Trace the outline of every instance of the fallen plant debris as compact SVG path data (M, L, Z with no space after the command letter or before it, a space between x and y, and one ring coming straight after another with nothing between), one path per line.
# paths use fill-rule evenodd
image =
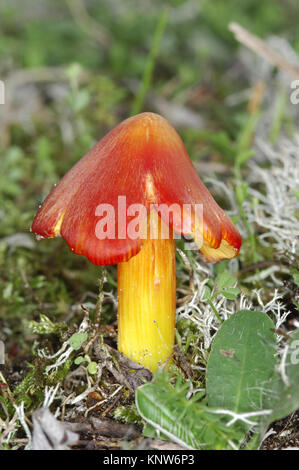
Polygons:
M33 432L32 436L32 440L28 447L31 450L68 450L72 444L76 443L79 435L69 430L65 424L55 419L55 418L50 412L48 408L43 408L35 411L32 415Z

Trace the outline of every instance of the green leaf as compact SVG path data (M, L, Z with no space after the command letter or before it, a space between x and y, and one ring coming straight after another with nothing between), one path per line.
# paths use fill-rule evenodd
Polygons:
M295 272L292 274L295 284L298 285L299 285L299 272Z
M69 338L69 342L71 346L72 346L74 350L79 350L84 342L86 341L88 337L87 333L75 333Z
M89 363L87 367L88 371L91 375L92 375L96 374L97 370L97 363L92 361L90 362Z
M83 361L84 362L85 359L81 356L77 356L79 357L75 358L74 362L76 365L80 365Z
M220 328L214 340L207 367L207 394L209 406L239 412L253 411L262 409L265 394L267 391L269 382L274 373L275 363L274 353L275 349L275 336L271 330L275 328L271 319L263 312L242 310L232 315Z
M227 288L229 289L224 289L220 291L223 296L230 300L235 300L238 295L240 294L240 290L237 288Z
M216 283L220 291L221 290L231 286L235 284L236 283L236 279L230 276L230 275L226 270L218 275L216 279Z
M236 165L241 166L245 163L253 156L254 152L251 150L247 150L240 152L237 156L236 161ZM249 143L248 144L249 146Z
M201 398L201 393L190 399L185 398L189 388L189 383L182 384L179 379L174 386L170 384L171 378L163 371L156 374L154 382L148 383L140 387L136 391L136 403L137 409L142 418L147 422L146 431L147 435L165 437L185 447L193 449L227 449L231 448L231 442L238 446L240 442L244 437L244 432L237 426L226 427L227 418L222 415L216 414L213 410L209 410L205 404L197 400Z
M210 287L206 285L204 289L203 298L202 296L202 301L205 302L209 300L211 296L211 291Z
M254 153L249 149L252 141L254 131L256 127L261 116L261 112L257 111L247 116L243 126L238 136L237 141L237 150L238 152L236 160L236 166L242 166Z
M239 204L241 207L246 198L248 193L248 183L242 183L241 185L236 187L235 190L235 192L238 204Z
M158 54L164 31L167 21L168 11L165 7L160 15L153 37L153 39L150 51L144 70L143 77L132 106L132 110L131 114L132 116L136 114L140 113L148 91L150 87L152 79L156 61Z
M272 383L271 392L268 396L266 402L266 407L273 410L272 411L271 415L267 416L266 425L267 425L276 420L283 418L299 408L299 330L297 330L289 341L285 364L285 378L283 382L281 375L278 371L273 378Z

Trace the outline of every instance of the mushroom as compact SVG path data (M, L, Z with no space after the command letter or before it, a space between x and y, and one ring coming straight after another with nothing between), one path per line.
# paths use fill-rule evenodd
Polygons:
M118 265L118 350L133 360L154 371L171 356L173 350L175 327L176 293L175 251L174 237L192 237L208 263L236 257L240 250L241 236L229 218L217 204L200 179L179 136L171 125L161 116L147 112L127 119L114 128L83 157L73 167L52 190L36 214L31 229L40 238L62 236L73 253L86 256L95 265Z

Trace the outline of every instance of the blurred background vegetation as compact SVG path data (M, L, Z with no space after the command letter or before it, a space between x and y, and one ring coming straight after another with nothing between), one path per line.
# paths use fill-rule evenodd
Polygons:
M81 302L93 311L96 302L99 268L70 252L63 240L57 239L37 243L30 234L29 229L36 210L53 186L91 146L116 124L130 115L134 108L155 35L165 15L166 23L157 47L151 86L141 109L161 113L176 126L183 138L191 157L198 166L203 179L211 173L218 173L223 182L235 172L236 147L247 151L251 141L244 129L250 132L251 120L248 125L250 89L254 86L253 78L239 56L239 45L228 28L228 22L235 21L263 39L273 35L284 37L298 54L299 40L298 30L299 4L297 0L167 0L163 2L155 0L0 0L0 79L5 82L6 102L0 109L0 339L5 340L10 357L23 367L22 359L30 358L35 337L27 328L28 320L37 320L41 312L58 321L68 321L81 315ZM240 263L270 259L274 255L257 246L255 254L246 236ZM109 323L115 319L115 309L105 304L103 322ZM107 290L115 291L115 271L112 267L108 272ZM292 133L292 123L285 118L286 131ZM274 140L277 127L269 130Z

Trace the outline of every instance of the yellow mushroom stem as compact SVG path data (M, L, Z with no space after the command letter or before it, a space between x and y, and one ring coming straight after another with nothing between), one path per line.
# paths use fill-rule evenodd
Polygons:
M175 246L171 230L166 239L164 238L169 230L159 216L152 212L148 222L147 237L140 252L128 261L118 264L118 350L134 361L141 364L153 372L169 358L173 351L175 328L176 290ZM159 238L153 239L148 235L157 230Z

